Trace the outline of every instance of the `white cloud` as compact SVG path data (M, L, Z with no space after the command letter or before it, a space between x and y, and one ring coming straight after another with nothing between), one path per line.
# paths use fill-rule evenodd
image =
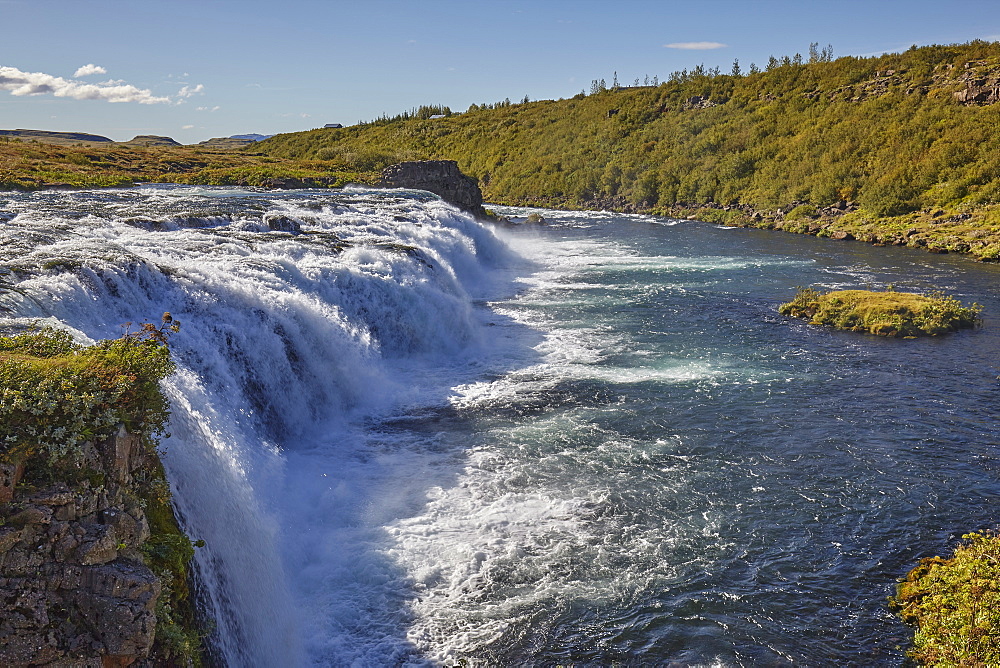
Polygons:
M184 130L189 130L194 128L196 126L189 124L188 125L184 125L181 129Z
M200 94L204 92L204 88L203 84L198 84L192 88L188 86L184 86L178 93L177 96L180 98L189 98L197 94Z
M665 48L689 50L707 50L723 48L729 46L723 43L707 41L700 41L698 42L683 42L669 43L664 45Z
M104 74L108 71L100 66L91 63L78 68L74 74L75 78L96 74Z
M50 94L59 97L66 97L82 100L103 100L109 102L136 102L142 104L170 103L170 98L155 96L149 89L140 89L134 86L118 83L96 84L86 84L39 72L25 72L13 67L0 66L0 90L5 90L16 96L29 96Z
M210 107L204 106L196 107L196 111L203 111L214 112L220 109L221 107L217 105L218 106Z

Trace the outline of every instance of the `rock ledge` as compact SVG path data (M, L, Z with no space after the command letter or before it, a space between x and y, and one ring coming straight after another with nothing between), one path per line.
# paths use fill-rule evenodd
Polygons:
M426 190L439 196L445 201L477 217L486 218L486 213L482 206L484 201L477 180L462 173L459 169L456 161L449 160L406 161L387 167L382 171L380 186L392 188L406 188Z

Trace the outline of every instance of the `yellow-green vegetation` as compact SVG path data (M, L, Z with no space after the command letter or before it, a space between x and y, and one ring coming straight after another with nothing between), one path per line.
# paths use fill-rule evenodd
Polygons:
M890 599L890 604L906 622L917 627L913 646L908 652L909 656L922 666L1000 666L1000 537L987 533L971 533L963 536L963 542L949 559L938 557L923 559L898 586L896 596Z
M6 461L21 461L37 454L54 463L71 455L85 441L110 437L118 424L124 424L129 431L151 440L163 427L168 414L167 403L157 383L172 372L174 367L165 344L153 338L131 335L85 347L75 344L67 333L50 329L0 338L0 454Z
M724 73L701 66L671 74L663 84L621 87L596 86L569 99L475 104L462 114L441 105L426 105L405 113L346 128L329 128L279 135L236 151L202 147L58 146L0 138L0 188L32 189L57 184L84 187L125 185L139 181L272 187L333 186L351 183L375 184L382 167L404 160L451 159L481 183L486 200L492 203L642 212L944 252L966 253L985 261L1000 261L1000 118L1000 42L975 41L964 45L928 46L870 58L832 58L811 48L808 58L774 58L762 68L749 66Z
M159 326L147 323L117 339L101 341L91 346L80 346L64 331L44 329L0 338L0 462L24 463L26 484L66 483L72 485L88 482L91 488L105 484L104 475L82 466L82 444L108 438L123 424L130 433L140 436L144 447L153 452L168 417L168 403L158 384L175 369L167 346L167 338L181 325L166 312ZM164 589L156 604L157 626L154 653L179 665L199 665L200 639L188 587L188 564L194 553L194 545L180 529L170 505L170 491L161 465L137 471L133 486L124 493L135 496L145 512L151 534L142 549L148 565L160 579Z
M190 596L188 565L194 555L194 547L204 545L200 541L193 543L179 527L170 504L170 491L162 466L158 465L147 479L141 481L138 487L150 529L150 536L143 548L147 563L160 579L163 589L156 605L157 628L154 651L157 656L177 661L179 665L186 665L189 658L196 667L200 665L203 633L199 631L194 600Z
M487 202L572 208L606 208L702 218L722 222L972 254L985 260L1000 257L1000 185L1000 107L980 92L1000 83L1000 43L976 42L964 45L923 47L879 57L773 61L764 71L721 73L701 67L675 74L661 85L605 89L566 100L474 105L464 113L436 119L382 119L366 125L279 135L254 145L253 150L290 159L319 159L340 166L359 159L370 167L402 159L455 159L462 171L480 179Z
M780 314L809 319L810 324L831 326L840 329L894 337L910 337L942 334L960 329L973 327L980 323L981 305L963 306L959 300L941 293L919 294L893 291L840 290L823 293L810 287L800 290L792 301L779 306Z
M11 189L31 190L45 187L60 186L84 188L126 186L141 182L166 182L203 185L238 185L268 187L279 181L289 182L293 185L313 187L336 187L349 183L372 183L374 175L333 168L326 162L277 158L227 150L213 150L192 146L184 147L156 146L146 147L115 144L96 144L88 146L67 146L10 140L0 136L0 190Z

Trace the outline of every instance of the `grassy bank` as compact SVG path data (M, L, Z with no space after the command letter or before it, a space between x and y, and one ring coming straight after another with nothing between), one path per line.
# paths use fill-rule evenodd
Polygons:
M0 137L0 190L34 190L48 188L90 188L130 186L138 182L155 182L200 185L231 185L265 187L337 187L350 183L372 183L375 175L339 168L320 161L292 160L229 150L213 150L197 147L97 145L63 146L45 143L10 140Z
M965 536L951 558L934 557L922 560L898 586L896 595L889 602L904 620L916 628L913 645L907 654L921 666L1000 666L1000 542L1000 538L992 534L972 533Z

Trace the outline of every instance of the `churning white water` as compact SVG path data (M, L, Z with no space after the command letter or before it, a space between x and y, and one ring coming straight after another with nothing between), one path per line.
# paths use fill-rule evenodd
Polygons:
M207 541L196 557L205 601L218 629L212 640L232 665L296 665L327 660L381 663L413 654L402 638L410 585L388 558L381 524L419 497L435 467L434 458L406 452L405 443L371 445L363 423L400 406L445 403L452 375L473 373L482 355L484 323L493 316L475 303L503 284L515 258L491 231L436 199L405 192L304 193L269 196L225 189L156 188L92 193L43 193L4 201L4 260L25 278L20 285L35 299L18 304L22 322L44 317L91 339L119 336L121 323L156 319L167 310L184 324L173 345L180 371L165 384L174 409L163 457L188 534Z
M0 195L0 256L32 298L17 301L15 323L39 321L69 328L85 340L118 336L121 323L156 319L167 310L184 324L171 342L180 370L164 384L174 411L162 454L186 531L207 544L196 552L201 604L216 626L209 640L221 661L230 666L297 666L637 664L724 665L901 665L905 631L884 607L895 580L921 556L944 551L951 535L994 524L1000 481L993 364L1000 345L989 316L998 309L995 269L954 258L652 218L601 213L542 212L549 226L497 231L422 192L372 191L261 193L218 188L148 187L99 191ZM775 314L797 285L858 286L881 282L917 290L940 288L987 305L985 329L931 342L872 340L811 328Z

